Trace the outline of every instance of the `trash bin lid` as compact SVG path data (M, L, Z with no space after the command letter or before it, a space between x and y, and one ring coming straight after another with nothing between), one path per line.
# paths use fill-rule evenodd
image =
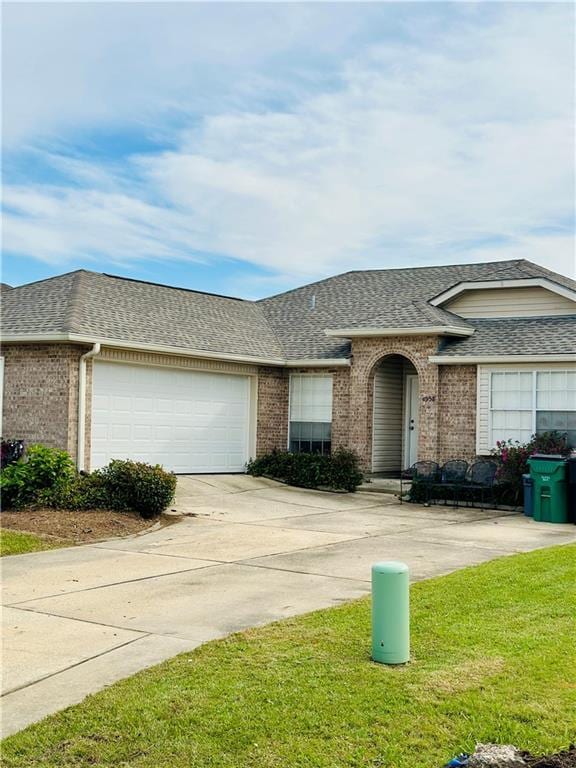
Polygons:
M567 459L563 455L557 454L534 454L529 458L539 460L560 461L564 461Z

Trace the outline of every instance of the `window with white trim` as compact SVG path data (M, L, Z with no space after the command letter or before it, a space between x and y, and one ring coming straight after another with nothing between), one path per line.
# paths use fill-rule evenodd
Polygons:
M289 440L289 451L297 453L319 453L325 455L331 453L332 391L332 376L299 374L290 376Z
M576 448L576 370L535 370L533 371L492 371L490 378L490 445L495 446L497 441L511 439L523 443L528 441L532 434L556 431L567 434L569 444Z

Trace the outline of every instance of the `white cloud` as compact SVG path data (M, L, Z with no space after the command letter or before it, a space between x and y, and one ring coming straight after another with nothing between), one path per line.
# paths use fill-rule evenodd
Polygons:
M41 186L6 189L5 202L15 213L5 217L5 248L63 265L81 254L125 260L148 258L199 258L198 254L223 254L301 279L354 268L525 257L570 274L575 272L573 242L569 235L537 235L538 230L561 228L573 212L574 174L573 40L569 5L532 6L502 3L487 24L466 13L433 37L420 40L415 29L412 41L373 46L343 60L329 88L311 93L304 90L287 109L213 111L173 138L173 150L132 158L119 170L106 172L96 163L62 160L59 167L75 181L69 187ZM506 244L497 248L474 244L500 237ZM291 33L301 34L300 18ZM231 51L231 59L246 52Z

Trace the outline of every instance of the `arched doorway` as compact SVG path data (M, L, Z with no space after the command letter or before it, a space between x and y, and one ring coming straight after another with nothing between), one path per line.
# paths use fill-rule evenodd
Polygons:
M411 466L418 458L419 417L419 383L417 370L409 359L399 354L393 354L382 359L374 370L373 387L372 461L372 472L388 477L398 477L402 469Z

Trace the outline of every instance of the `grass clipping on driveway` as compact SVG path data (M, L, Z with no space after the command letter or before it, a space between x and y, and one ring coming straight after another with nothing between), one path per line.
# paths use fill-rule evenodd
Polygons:
M3 742L4 766L121 766L158 768L339 767L436 768L458 752L473 750L475 741L509 743L536 753L553 752L567 745L576 735L576 676L575 607L576 547L570 546L510 557L413 586L412 591L412 664L392 669L370 662L370 602L366 599L216 641L115 685Z

